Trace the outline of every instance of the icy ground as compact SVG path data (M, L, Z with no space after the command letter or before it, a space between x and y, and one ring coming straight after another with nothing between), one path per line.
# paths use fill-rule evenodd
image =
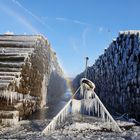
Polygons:
M29 120L22 120L24 121L20 121L18 125L15 126L5 127L4 128L0 126L0 140L9 139L23 139L27 140L28 139L35 140L46 139L46 137L41 136L41 132L46 126L49 122L49 120L33 120L27 121Z
M16 139L35 140L87 140L85 139L94 140L140 140L140 126L134 126L130 128L127 127L128 130L125 129L127 128L123 128L123 132L121 133L110 132L110 131L106 129L106 124L105 124L99 120L99 118L90 117L86 116L76 115L78 116L69 116L66 122L55 131L50 134L46 136L41 134L42 130L45 128L50 121L50 120L24 120L20 122L17 126L5 127L0 127L0 139L4 140L5 139Z

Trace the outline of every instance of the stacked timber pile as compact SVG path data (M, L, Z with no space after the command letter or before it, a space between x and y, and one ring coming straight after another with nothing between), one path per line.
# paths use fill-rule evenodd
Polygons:
M13 118L22 118L34 112L37 108L42 107L46 105L47 95L47 87L49 84L50 74L54 71L62 76L62 71L58 64L56 57L49 44L47 40L43 37L39 35L34 36L12 35L0 35L0 122L7 123L9 118L9 124L11 121L11 119L16 120ZM53 64L57 64L57 66Z
M140 34L139 36L140 31L122 31L117 38L113 40L113 41L110 45L105 51L103 55L99 56L94 65L88 68L88 78L95 83L96 87L96 92L100 97L104 104L110 109L112 109L117 112L130 114L128 115L139 118L140 116L140 62ZM80 78L84 76L84 72L77 76L73 82L73 86L74 88L78 87Z

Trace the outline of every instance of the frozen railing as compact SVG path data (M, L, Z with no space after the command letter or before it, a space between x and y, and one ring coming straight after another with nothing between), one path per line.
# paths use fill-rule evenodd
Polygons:
M67 116L71 113L75 114L76 113L81 113L85 111L90 115L96 116L102 118L103 121L107 123L107 128L113 130L111 131L121 132L121 130L116 122L107 110L99 98L94 91L95 85L89 80L85 78L84 77L81 81L81 85L80 86L77 90L72 97L64 107L52 120L49 124L43 131L42 133L44 134L48 134L56 129L57 126L64 122ZM78 92L79 91L80 91L80 95L84 98L82 100L78 100L74 99L74 97Z

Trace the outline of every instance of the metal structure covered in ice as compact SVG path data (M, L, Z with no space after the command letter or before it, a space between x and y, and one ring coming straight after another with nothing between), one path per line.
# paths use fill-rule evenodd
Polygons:
M121 130L116 122L112 117L103 104L99 98L94 91L95 85L89 80L85 78L84 78L82 79L81 80L81 84L67 104L64 107L52 120L49 124L43 131L42 133L46 135L47 134L54 131L59 125L65 121L69 114L74 114L76 115L78 113L86 114L94 116L99 117L103 120L102 121L106 122L106 125L107 129L118 132L121 132ZM79 93L80 94L81 100L78 100L74 99L75 95Z
M0 37L0 122L2 118L1 116L6 116L1 114L9 114L13 113L9 119L13 119L11 118L16 115L14 115L14 111L18 111L19 113L18 117L21 118L32 113L34 111L39 107L42 107L46 105L47 97L47 91L52 72L57 74L54 75L59 75L59 77L63 77L63 73L57 61L56 54L51 49L50 45L47 40L43 36L39 35L0 35ZM54 77L53 81L56 78ZM10 113L6 113L6 111L8 112ZM61 83L61 81L58 82Z

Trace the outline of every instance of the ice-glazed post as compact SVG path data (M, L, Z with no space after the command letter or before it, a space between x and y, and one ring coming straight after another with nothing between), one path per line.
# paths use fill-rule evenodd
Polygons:
M86 61L85 70L85 78L87 78L87 69L89 57L86 57Z

